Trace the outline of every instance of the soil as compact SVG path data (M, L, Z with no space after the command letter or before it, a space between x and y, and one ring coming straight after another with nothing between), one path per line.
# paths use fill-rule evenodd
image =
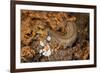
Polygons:
M90 51L89 42L89 14L87 13L75 13L61 12L39 11L25 10L21 10L21 44L21 62L25 62L23 63L30 62L41 62L56 61L60 61L77 60L85 60L89 59L90 54L89 49ZM47 39L48 37L49 35L49 39ZM43 43L40 43L41 42Z

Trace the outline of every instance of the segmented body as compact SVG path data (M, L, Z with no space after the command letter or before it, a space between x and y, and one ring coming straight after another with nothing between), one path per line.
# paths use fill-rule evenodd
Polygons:
M67 28L67 34L66 35L62 35L59 33L55 32L51 30L49 31L51 34L52 40L55 40L59 45L64 46L64 48L72 46L75 41L76 41L77 35L77 29L76 24L71 22L72 23L69 22L65 28L66 30Z

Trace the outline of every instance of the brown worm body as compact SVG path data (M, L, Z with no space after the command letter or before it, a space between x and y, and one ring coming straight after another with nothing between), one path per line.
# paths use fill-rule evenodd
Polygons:
M72 46L75 41L76 41L77 35L77 28L75 23L69 22L66 27L67 30L68 28L67 33L68 34L64 35L64 36L56 32L50 30L51 36L54 41L55 39L57 43L58 41L59 45L64 46L64 48Z

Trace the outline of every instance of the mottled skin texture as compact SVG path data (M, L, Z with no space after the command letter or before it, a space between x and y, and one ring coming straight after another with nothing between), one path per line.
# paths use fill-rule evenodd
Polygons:
M65 48L67 47L71 47L76 40L77 36L77 28L75 23L69 22L66 27L67 30L67 34L66 35L62 35L59 33L55 32L51 30L50 31L52 38L52 39L57 41L57 43Z

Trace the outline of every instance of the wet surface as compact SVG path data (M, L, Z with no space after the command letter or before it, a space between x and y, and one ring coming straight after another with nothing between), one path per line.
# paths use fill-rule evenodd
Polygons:
M53 12L39 11L25 10L21 10L21 62L39 62L56 61L60 61L77 60L84 60L89 59L90 54L89 49L89 15L88 13L76 13L58 12Z

